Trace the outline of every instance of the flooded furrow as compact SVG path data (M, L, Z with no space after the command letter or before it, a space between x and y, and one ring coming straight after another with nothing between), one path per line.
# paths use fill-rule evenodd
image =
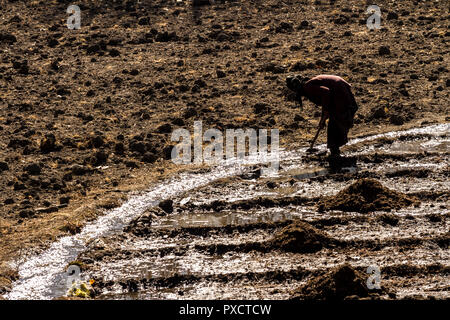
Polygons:
M280 154L280 172L271 176L261 176L259 159L228 161L205 172L187 173L153 187L147 192L131 198L122 206L112 210L88 225L78 235L61 238L46 251L18 266L20 278L5 298L16 299L50 299L67 295L66 268L73 260L81 263L85 277L94 279L98 299L165 299L170 298L197 299L285 299L291 297L291 292L310 278L340 264L347 263L362 270L370 266L376 266L385 271L386 284L401 298L418 295L449 298L448 282L449 250L449 157L449 123L355 139L344 150L347 163L338 170L329 167L324 154L326 147L321 145L317 154L306 154L304 149ZM360 179L370 177L378 180L385 186L421 201L410 207L364 213L320 209L320 202ZM314 252L302 253L289 252L273 245L271 238L292 222L302 220L332 240ZM436 265L444 266L422 277L414 289L407 279L417 279L415 268ZM401 263L413 271L399 276L388 269ZM159 201L172 199L173 213L168 213L158 207Z

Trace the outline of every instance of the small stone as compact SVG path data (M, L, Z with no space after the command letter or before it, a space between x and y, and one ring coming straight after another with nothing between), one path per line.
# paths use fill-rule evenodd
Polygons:
M389 12L387 16L387 20L397 20L399 16L398 15L396 12Z
M217 70L216 73L218 78L222 78L226 77L226 73L225 72L221 70Z
M167 213L172 213L173 211L173 201L169 199L168 200L164 200L160 202L158 206Z
M389 55L391 52L389 46L381 46L379 49L379 55L381 56L385 55Z
M70 197L66 196L65 197L61 197L59 200L59 202L61 205L68 204L69 204L70 200Z
M39 164L33 163L28 165L23 169L29 174L32 175L39 175L41 172L41 166L40 168Z
M138 20L138 24L142 26L145 25L149 25L150 23L150 19L147 17L143 17Z
M5 162L0 162L0 172L9 170L9 167L7 163Z
M130 160L125 162L126 167L133 168L137 168L139 167L137 163L134 161Z
M391 121L389 122L395 125L403 125L404 123L404 118L400 115L393 114L394 115L391 115L389 120Z
M107 162L108 156L108 154L102 150L97 152L96 152L94 156L94 161L95 159L94 165L96 166L101 165Z
M56 138L54 135L54 134L49 133L51 134L47 134L44 139L41 140L40 144L40 148L41 152L46 153L48 153L54 151L56 148Z
M116 49L112 49L109 51L109 55L112 57L116 57L120 55L120 51L119 51Z
M116 154L119 155L123 155L125 151L125 148L123 143L121 142L119 142L115 144L115 148L114 149Z
M157 128L157 132L162 133L170 133L172 130L172 126L168 123L166 123L161 125Z

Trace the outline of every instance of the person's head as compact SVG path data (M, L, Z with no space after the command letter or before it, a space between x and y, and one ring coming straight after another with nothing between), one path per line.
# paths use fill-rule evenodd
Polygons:
M302 106L302 102L301 98L304 94L303 88L304 84L307 80L307 79L297 75L294 76L288 76L286 79L286 84L288 88L296 93L298 101L299 101L301 108Z

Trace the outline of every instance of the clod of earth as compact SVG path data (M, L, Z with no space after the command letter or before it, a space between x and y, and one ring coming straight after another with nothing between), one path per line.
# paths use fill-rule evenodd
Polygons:
M323 275L313 278L304 285L293 292L293 299L310 300L335 300L333 301L343 300L348 297L352 297L356 296L360 298L368 297L372 294L369 290L366 283L369 275L355 269L348 264L344 264L335 268ZM371 290L378 293L384 291L384 288Z
M309 253L316 252L322 249L322 247L329 243L331 239L325 234L319 230L304 222L295 221L279 231L269 243L273 247L281 249L285 251L301 253Z
M360 179L334 196L328 197L319 202L319 211L336 210L340 210L350 212L359 212L364 213L376 211L388 211L410 206L419 202L416 198L408 196L400 192L389 189L385 187L377 180L368 178Z

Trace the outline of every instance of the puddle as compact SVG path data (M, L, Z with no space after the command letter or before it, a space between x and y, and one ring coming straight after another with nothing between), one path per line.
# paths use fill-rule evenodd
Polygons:
M236 212L202 213L182 214L163 218L154 224L152 224L152 227L159 228L174 228L181 227L185 228L192 227L203 227L207 226L212 227L221 227L231 225L242 225L258 223L278 222L294 218L293 214L278 207L276 210L260 212L252 214L245 212Z

